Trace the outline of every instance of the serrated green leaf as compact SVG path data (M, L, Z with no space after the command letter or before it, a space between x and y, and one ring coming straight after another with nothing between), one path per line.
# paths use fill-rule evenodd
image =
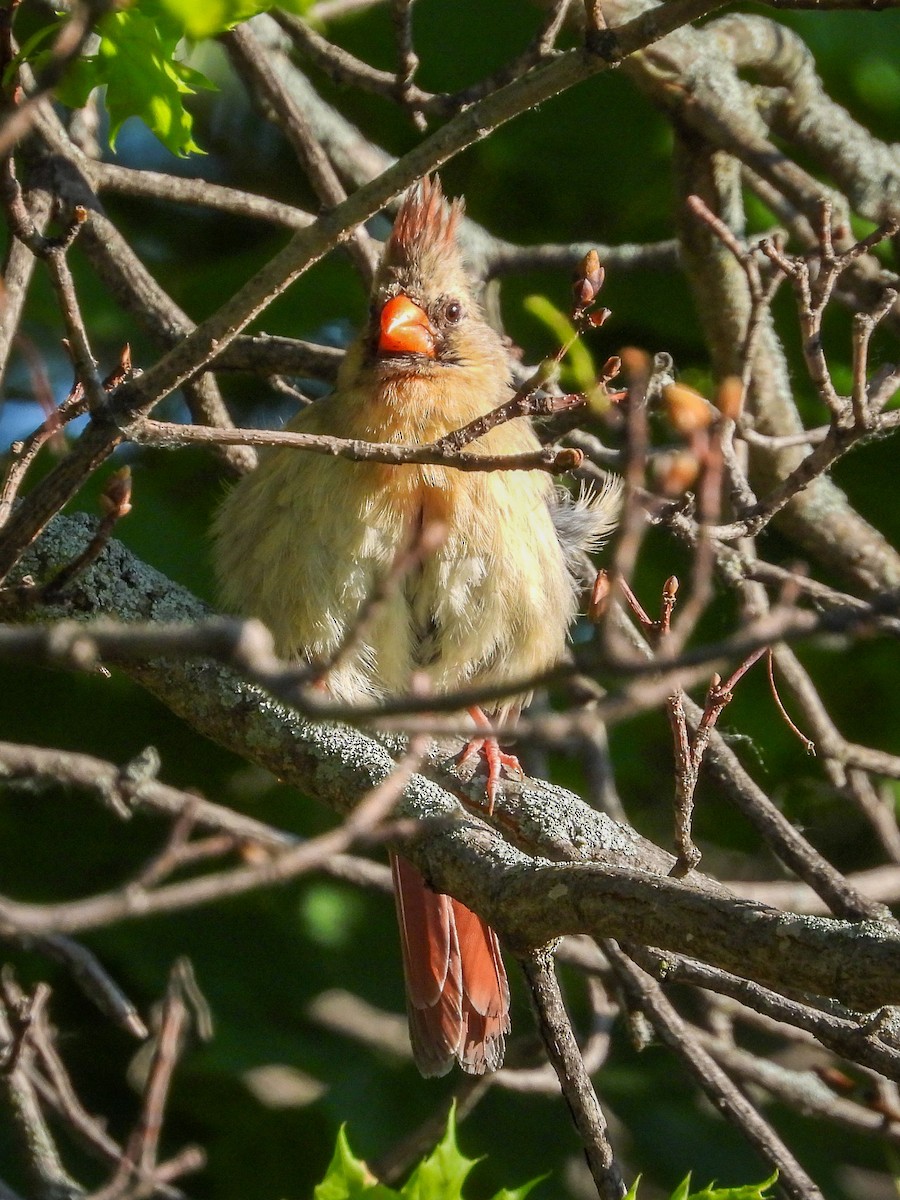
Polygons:
M84 105L94 88L106 87L105 100L110 119L110 143L113 147L123 123L132 116L141 119L173 154L204 153L192 137L192 115L184 108L183 97L216 86L201 73L175 58L178 45L185 38L197 40L219 34L250 17L273 7L272 0L138 0L127 7L108 14L98 23L99 46L96 54L73 62L56 91L61 102L75 109ZM30 40L21 56L39 69L42 57L50 53L39 48L58 27L58 22L42 28ZM299 15L305 12L314 0L288 0L280 6Z
M462 1186L477 1160L468 1159L459 1150L456 1139L455 1108L450 1109L445 1134L432 1153L421 1162L400 1192L380 1183L373 1177L365 1163L354 1156L343 1126L338 1133L335 1150L325 1178L314 1190L313 1200L462 1200ZM502 1189L491 1200L524 1200L544 1175L514 1189Z
M60 101L72 107L81 107L95 87L106 86L105 100L110 119L110 142L113 147L122 125L131 117L139 117L169 150L178 155L203 152L192 137L192 118L184 107L183 98L202 88L214 89L215 85L199 72L179 61L174 55L185 31L177 19L163 7L162 0L140 0L139 4L106 15L98 26L99 42L97 54L74 62L57 91Z
M350 1147L343 1125L338 1133L335 1150L324 1179L313 1191L313 1200L397 1200L398 1192L379 1183L372 1175L365 1163L354 1155Z
M771 1200L765 1194L774 1184L779 1176L777 1170L771 1177L761 1183L728 1188L717 1188L711 1185L699 1192L690 1192L691 1175L689 1172L672 1194L670 1200ZM639 1176L629 1190L624 1200L638 1200Z
M700 1192L691 1193L687 1200L768 1200L764 1193L774 1185L778 1178L778 1174L776 1170L769 1178L761 1183L728 1188L717 1188L712 1185Z
M201 151L192 138L192 118L183 105L182 96L194 93L201 80L209 87L215 86L173 57L181 33L173 22L160 21L156 16L133 7L110 15L102 22L102 35L98 53L101 77L107 88L106 102L110 117L110 141L113 146L124 121L132 116L139 116L167 148L177 155Z
M510 1189L503 1188L491 1200L524 1200L533 1189L533 1188L549 1176L545 1174L525 1183L518 1188Z
M101 84L96 58L83 58L75 61L68 67L63 78L56 86L55 93L61 103L73 109L83 107L86 103L92 91ZM36 69L40 69L40 59L34 62Z
M400 1193L404 1200L461 1200L463 1183L477 1161L465 1157L459 1150L456 1137L455 1106L450 1109L445 1134L432 1153L420 1163Z

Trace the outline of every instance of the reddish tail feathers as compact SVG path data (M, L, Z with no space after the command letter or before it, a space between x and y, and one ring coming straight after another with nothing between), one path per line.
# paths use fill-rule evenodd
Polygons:
M423 1076L444 1076L456 1061L470 1075L496 1070L502 1065L506 1035L509 1031L509 988L496 934L482 919L451 897L430 891L419 872L406 860L393 854L391 858L406 984L410 1034L415 1061Z

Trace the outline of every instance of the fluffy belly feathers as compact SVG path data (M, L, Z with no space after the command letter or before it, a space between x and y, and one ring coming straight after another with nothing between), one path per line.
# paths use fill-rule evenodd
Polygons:
M347 702L407 691L413 671L424 670L436 692L527 677L559 661L576 601L548 508L553 484L539 472L460 472L442 468L364 463L294 451L276 451L226 499L217 520L218 564L225 604L261 618L272 630L280 654L310 661L331 659L353 629L363 604L389 572L398 555L426 528L439 546L409 572L377 607L361 638L328 675L329 692Z

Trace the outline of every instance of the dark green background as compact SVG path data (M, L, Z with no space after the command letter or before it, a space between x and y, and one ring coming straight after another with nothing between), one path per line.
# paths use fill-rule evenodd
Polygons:
M433 1110L455 1080L423 1082L411 1066L375 1056L315 1027L304 1010L320 990L344 986L384 1008L402 1011L402 986L391 902L323 879L308 881L175 917L131 923L85 939L143 1011L160 995L174 957L188 954L216 1019L215 1040L190 1049L178 1073L164 1140L169 1152L194 1139L210 1152L208 1170L187 1185L191 1195L227 1200L305 1197L324 1172L339 1123L346 1122L356 1152L374 1160ZM459 157L442 172L447 192L466 195L470 215L512 241L595 239L607 243L672 237L671 134L664 120L620 73L612 71L527 114ZM128 681L5 667L0 672L0 736L126 761L151 742L162 754L162 778L297 832L314 833L331 825L332 814L201 739ZM695 1182L745 1183L766 1173L738 1136L712 1114L682 1070L661 1047L637 1055L620 1027L611 1058L596 1081L627 1164L644 1172L643 1199L694 1171ZM0 792L0 878L3 892L30 901L79 896L122 884L166 837L162 823L141 816L125 826L84 795L20 787ZM207 315L285 242L285 234L192 210L107 197L108 211L161 282L195 320ZM723 721L755 775L838 866L848 870L880 861L871 836L776 717L762 676L747 679ZM227 484L216 458L197 452L122 453L134 471L134 509L119 534L137 554L212 601L207 531L212 510ZM222 86L193 106L207 158L175 162L141 129L125 127L118 146L123 162L194 173L315 207L289 149L252 114L216 48L208 47L198 65ZM550 1171L537 1196L567 1195L564 1162L579 1155L562 1101L494 1091L460 1129L466 1153L487 1156L471 1180L475 1198ZM900 93L900 13L794 15L788 22L808 39L831 93L889 142L896 137ZM513 0L423 1L415 10L423 86L456 88L495 68L527 43L536 11ZM61 1047L88 1109L108 1115L113 1133L124 1136L137 1110L122 1076L136 1047L94 1011L65 975L35 956L11 955L23 979L50 978ZM627 343L674 354L678 367L701 385L709 373L686 284L673 274L611 274L603 296L615 315L590 344L598 362ZM836 643L803 652L841 730L852 738L897 752L897 648L873 641L852 648ZM631 819L644 833L670 844L671 746L665 718L655 713L612 732L616 777ZM312 337L345 337L364 312L365 299L345 258L336 254L301 279L258 323L267 332ZM880 1147L772 1108L770 1115L831 1198L844 1198L842 1164L888 1169ZM727 876L775 873L753 834L717 796L701 788L697 825L707 868ZM76 245L71 256L95 352L106 370L129 339L137 365L149 366L156 352L94 280ZM835 473L862 510L893 536L898 522L891 441L853 454ZM564 273L512 278L502 289L507 328L532 359L549 350L548 334L520 308L523 297L539 289L565 307L569 283ZM267 1109L247 1088L244 1073L268 1064L288 1064L324 1082L322 1098L302 1107ZM319 80L326 95L395 155L413 146L419 135L387 102L332 89ZM68 385L59 321L47 280L38 272L24 327L46 360L60 398ZM331 31L346 46L386 69L394 63L388 14L376 8ZM14 360L0 421L8 439L39 422L21 359ZM669 543L651 537L636 583L649 604L684 559ZM221 377L238 417L256 424L284 406L252 379ZM2 1176L24 1189L7 1133L0 1129ZM846 365L847 321L837 317L830 325L832 357ZM709 635L727 631L733 610L721 602L706 620ZM516 1033L531 1030L523 989L514 978ZM565 976L573 1011L583 1015L582 982ZM554 758L558 781L578 786L577 768ZM96 1167L66 1150L74 1171L97 1182ZM796 551L770 536L763 551L787 561ZM781 310L793 355L798 339L787 303ZM93 511L98 484L89 485L76 504ZM797 389L807 403L810 390L797 366Z

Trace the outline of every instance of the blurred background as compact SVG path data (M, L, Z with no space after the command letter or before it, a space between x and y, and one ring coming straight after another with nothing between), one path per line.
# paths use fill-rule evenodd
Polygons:
M143 1012L162 992L171 962L188 955L216 1022L213 1041L191 1048L177 1074L164 1139L171 1150L195 1140L209 1151L208 1167L184 1184L190 1195L215 1200L273 1200L307 1196L324 1173L341 1122L360 1156L374 1161L436 1108L457 1080L423 1081L409 1062L363 1050L318 1026L309 1007L323 991L348 988L375 1006L401 1014L404 995L391 899L316 877L187 914L131 922L85 939ZM441 173L448 195L465 194L470 217L512 242L648 242L674 236L670 126L622 73L613 70L514 121L461 155ZM197 735L128 680L5 665L0 670L0 738L82 751L124 763L152 742L162 758L161 779L305 836L332 826L333 814ZM637 1055L622 1025L597 1085L626 1163L645 1172L641 1200L666 1194L692 1168L695 1182L744 1183L764 1177L760 1163L659 1046ZM35 902L88 894L121 884L162 844L166 829L146 815L124 824L88 796L17 785L0 792L0 879L4 894ZM218 85L189 101L203 154L177 160L135 119L122 128L112 162L212 179L315 210L317 206L287 144L251 107L220 46L204 42L190 61ZM109 195L106 210L159 281L195 321L209 314L287 241L284 231L202 210ZM136 554L214 605L208 531L212 514L229 483L218 458L201 450L147 451L132 446L120 453L134 473L134 509L116 532ZM761 669L744 682L722 721L747 767L822 852L845 871L879 862L871 831L829 786L774 710ZM465 1153L484 1156L469 1185L475 1199L548 1172L535 1197L586 1195L576 1138L561 1100L493 1090L460 1128ZM806 38L828 91L881 138L895 140L900 102L900 11L784 14L778 17ZM504 63L526 44L537 24L536 10L518 0L420 0L414 23L422 86L436 91L464 86ZM671 353L682 378L708 391L709 364L686 284L676 271L610 272L602 299L614 315L588 342L598 364L625 345ZM135 1098L123 1078L137 1047L93 1010L65 974L39 956L9 953L23 980L50 979L62 1051L89 1110L109 1115L112 1133L124 1135L134 1118ZM838 641L800 650L845 736L898 753L898 647L882 642L847 647ZM665 847L671 845L671 739L664 713L654 713L610 731L616 783L631 823ZM338 251L313 269L267 310L257 327L272 333L343 345L364 316L366 300L348 258ZM891 1171L883 1145L847 1135L825 1137L822 1125L770 1107L771 1118L833 1200L866 1196L867 1171ZM701 784L696 831L706 870L725 878L771 878L778 870L734 811ZM70 260L102 373L112 369L126 340L138 367L151 364L158 354L92 275L75 244ZM892 441L851 454L834 473L856 505L893 539L900 531ZM570 284L566 271L504 277L501 296L506 328L530 362L555 349L550 333L523 309L523 298L538 291L566 309ZM420 139L408 118L389 103L336 87L311 70L315 87L380 146L399 156ZM38 271L23 326L60 401L72 382L50 282ZM328 36L379 67L393 69L395 51L389 12L379 5L327 26ZM273 426L290 414L290 403L248 376L221 374L220 383L239 424ZM41 422L30 364L18 353L10 366L0 417L3 447ZM680 550L650 535L634 587L654 607L665 577L685 568ZM801 369L793 304L786 289L777 309L803 404L812 405L811 389ZM849 318L835 311L826 330L833 363L849 373ZM514 1031L530 1037L531 1016L514 969ZM579 791L580 769L560 755L552 760L553 779ZM12 1185L24 1188L11 1146L0 1128L0 1159ZM705 619L704 633L724 632L734 610L720 600ZM584 1017L583 983L563 971L572 1012ZM102 472L73 506L95 513ZM767 554L791 562L793 549L768 533ZM773 217L754 202L753 228L769 229ZM185 418L177 395L160 417ZM97 1168L85 1162L72 1169L89 1180ZM311 395L322 385L298 381Z

